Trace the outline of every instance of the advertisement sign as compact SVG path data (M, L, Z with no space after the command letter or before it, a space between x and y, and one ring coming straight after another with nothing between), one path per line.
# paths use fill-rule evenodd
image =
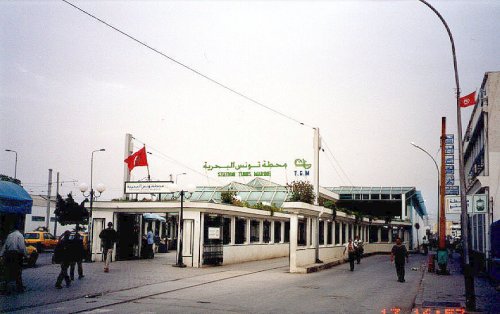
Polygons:
M204 163L203 168L206 171L216 171L218 177L271 177L273 170L281 169L285 171L290 168L288 162L274 162L263 160L264 161L250 162L239 162L233 161L221 164L210 164L207 162ZM295 176L309 176L311 170L312 164L307 162L304 158L296 158L293 163L294 168L293 172Z
M215 239L220 240L220 228L218 227L209 227L208 230L208 239Z
M445 178L445 185L448 186L453 186L455 182L455 178L453 174L447 174Z
M445 186L445 195L459 195L459 186Z
M479 194L475 195L467 195L467 210L468 214L484 214L488 212L488 196L484 194ZM461 204L459 196L445 196L445 207L446 213L451 214L461 214Z
M449 165L453 165L454 163L454 156L446 156L445 159L445 164Z
M125 183L125 194L157 194L170 193L169 186L172 182L170 181L130 181Z
M445 137L445 144L454 144L454 135L452 134L446 134Z
M445 145L445 155L453 155L454 153L454 145Z
M445 165L445 173L448 174L454 174L454 165Z

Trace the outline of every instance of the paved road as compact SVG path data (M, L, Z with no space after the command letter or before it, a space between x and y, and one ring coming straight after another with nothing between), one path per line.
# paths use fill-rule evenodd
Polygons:
M110 274L89 274L93 279L87 278L71 287L58 291L53 288L52 280L44 295L51 302L43 302L43 298L31 302L26 294L8 297L10 302L12 298L19 298L17 303L12 303L3 310L19 308L19 312L58 313L85 311L92 313L181 313L221 313L232 312L247 313L251 312L266 313L274 312L281 313L380 313L382 309L400 308L402 313L409 313L418 290L423 271L411 271L410 267L419 267L424 261L423 257L417 256L411 258L407 270L406 283L397 283L395 270L388 257L382 255L369 257L362 260L362 264L357 266L353 273L348 270L348 264L343 264L328 270L306 275L288 273L288 259L275 259L266 261L199 269L180 269L169 266L175 256L167 254L167 256L153 260L133 261L115 263ZM82 297L92 289L97 297L88 298ZM98 272L101 263L88 264ZM53 269L56 264L39 268Z

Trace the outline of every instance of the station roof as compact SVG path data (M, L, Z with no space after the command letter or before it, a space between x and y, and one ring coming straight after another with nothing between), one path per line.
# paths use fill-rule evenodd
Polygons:
M349 186L342 186L340 187L331 187L326 189L339 194L339 200L336 204L340 208L344 207L356 211L377 216L384 216L388 215L395 216L399 216L401 212L402 201L403 196L407 203L412 205L420 216L427 215L425 204L420 191L418 191L413 187L371 187Z

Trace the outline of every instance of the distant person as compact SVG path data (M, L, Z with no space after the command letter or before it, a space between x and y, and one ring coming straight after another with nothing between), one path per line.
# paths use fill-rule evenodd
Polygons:
M10 281L16 281L16 291L21 293L25 291L25 287L23 286L22 275L22 267L23 257L27 255L27 252L24 237L19 230L17 225L13 227L0 251L0 258L4 260L5 266L6 292L8 293L8 285Z
M404 275L405 277L405 258L407 263L408 261L408 252L406 248L406 246L402 245L401 239L398 237L396 240L396 245L394 245L391 251L391 262L395 262L395 265L399 282L405 282Z
M71 286L71 281L68 273L68 269L71 263L72 258L71 255L71 245L70 235L71 235L69 230L66 230L61 236L57 245L54 250L54 262L61 265L61 269L56 281L55 287L58 289L62 289L62 284L63 279L65 282L67 287Z
M345 256L346 250L348 254L348 258L350 265L350 271L353 271L354 269L355 251L355 247L353 242L350 238L348 242L345 246L345 248L343 253Z
M363 245L362 241L360 240L358 234L356 237L355 235L355 240L353 241L355 249L355 255L357 262L357 264L360 264L360 260L364 252Z
M428 255L429 243L429 242L425 235L423 238L422 247L423 245L423 252L426 257Z
M75 266L77 266L78 274L78 279L82 279L84 277L83 273L83 269L82 262L84 255L84 251L83 240L78 230L75 234L70 237L71 241L71 255L70 274L70 278L73 282L74 278Z
M154 258L153 243L154 245L154 235L151 227L148 227L147 238L147 258L151 259Z
M109 272L109 267L112 257L114 245L117 240L117 233L113 228L113 224L112 222L108 222L108 228L102 230L99 236L101 238L105 256L105 263L104 272Z

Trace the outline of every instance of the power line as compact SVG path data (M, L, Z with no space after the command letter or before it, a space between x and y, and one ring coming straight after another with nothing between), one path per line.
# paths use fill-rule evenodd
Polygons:
M222 83L181 62L173 58L153 47L127 33L108 23L92 14L69 2L65 0L61 0L76 9L96 20L114 30L143 46L162 56L186 69L223 88L259 106L275 113L283 117L299 124L303 126L312 127L296 119L291 116L281 112L266 105L261 102L234 89L225 84Z
M215 180L221 184L226 184L220 180L217 179L209 176L199 171L194 169L179 161L165 154L164 153L148 144L147 148L152 150L159 154L158 155L156 154L152 156L157 156L166 160L177 164L198 174L209 179ZM138 139L134 137L134 140L144 145L146 145L147 144Z
M343 173L348 182L353 186L353 185L350 179L338 161L335 157L331 150L327 144L326 141L322 140L322 142L327 149L327 150L330 154L333 159L334 159L342 173Z

